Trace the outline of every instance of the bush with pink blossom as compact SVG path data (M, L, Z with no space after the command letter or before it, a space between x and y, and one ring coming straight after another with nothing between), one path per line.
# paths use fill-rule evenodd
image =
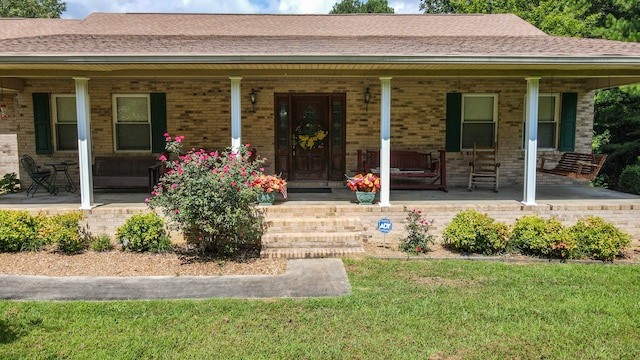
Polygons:
M241 250L259 250L261 237L264 230L263 216L255 205L257 194L261 190L251 186L252 180L264 171L260 167L264 160L258 159L251 161L251 153L247 144L235 152L229 148L221 152L192 149L184 153L182 149L183 136L172 137L168 134L164 134L167 141L166 150L177 158L171 162L164 155L159 158L164 162L166 170L147 202L150 208L161 210L174 228L183 231L189 240L198 242L204 250L221 254L229 255Z

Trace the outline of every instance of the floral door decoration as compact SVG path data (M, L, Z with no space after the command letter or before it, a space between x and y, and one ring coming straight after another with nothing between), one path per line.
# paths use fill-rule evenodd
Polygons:
M302 119L294 130L294 142L304 150L315 149L321 149L325 147L324 140L328 136L328 132L322 128L317 119L317 112L310 105L305 111Z

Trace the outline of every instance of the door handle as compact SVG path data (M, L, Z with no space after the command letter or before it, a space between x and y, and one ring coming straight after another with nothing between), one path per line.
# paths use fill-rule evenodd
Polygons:
M295 156L296 154L296 149L295 145L292 145L292 156Z

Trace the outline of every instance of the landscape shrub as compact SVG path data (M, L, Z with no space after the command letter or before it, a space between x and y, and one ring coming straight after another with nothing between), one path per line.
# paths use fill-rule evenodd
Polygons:
M155 213L149 212L144 214L136 214L127 219L125 223L116 230L116 238L121 245L123 250L141 252L149 251L156 252L168 251L171 247L171 243L166 232L164 220Z
M579 246L584 255L596 259L607 261L613 261L615 257L620 255L622 250L630 244L630 239L629 235L622 232L614 226L603 219L599 217L592 216L579 221L569 230L577 240Z
M407 236L400 239L399 249L402 251L413 254L425 253L431 250L429 246L435 242L435 235L429 234L429 230L433 221L429 221L424 218L421 211L413 209L408 212L405 221L405 229L407 232Z
M92 237L90 241L90 246L93 251L100 252L109 251L113 249L113 245L109 236L105 234L100 234L100 235Z
M66 254L74 254L79 253L87 248L87 236L81 228L80 221L84 218L81 211L76 211L49 217L40 217L41 223L40 237L44 239L49 244L54 244L57 250Z
M511 245L520 252L526 255L550 257L566 259L579 257L580 255L576 239L562 223L555 218L544 219L535 215L530 215L518 219L512 228L510 238Z
M619 177L618 182L619 190L623 192L633 194L640 195L640 165L636 164L637 165L631 165L626 167L623 171Z
M259 168L264 159L250 161L251 155L248 145L241 147L236 153L229 148L220 153L193 149L182 155L182 142L184 137L180 136L173 138L165 134L167 142L166 150L178 158L172 162L161 156L167 169L147 202L151 209L160 209L173 227L183 231L189 239L195 241L206 251L229 255L241 249L259 249L261 237L264 230L263 214L256 208L257 194L263 190L251 186L252 179L262 174L263 169Z
M482 214L474 210L466 210L458 213L447 226L443 233L444 244L452 247L457 250L465 252L489 254L496 254L505 252L509 243L508 228L505 223L497 222L486 214Z
M4 175L2 179L0 179L0 194L12 193L19 191L20 180L17 177L16 173L9 173Z
M0 251L5 252L14 252L31 249L37 249L45 245L39 237L40 222L38 217L31 215L28 211L5 210L0 210Z

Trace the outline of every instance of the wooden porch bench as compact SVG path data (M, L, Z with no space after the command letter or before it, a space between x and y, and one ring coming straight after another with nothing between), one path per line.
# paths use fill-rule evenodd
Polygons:
M158 181L161 174L162 164L155 156L125 156L111 155L109 156L96 156L93 165L93 184L95 188L124 189L141 189L146 188L150 193Z
M391 189L438 189L447 192L446 183L446 163L444 150L439 150L439 156L434 158L431 153L422 153L414 151L404 151L392 150L390 153L390 175L392 179L391 184ZM357 157L357 173L369 173L380 174L380 155L378 150L368 150L366 151L358 150Z
M593 181L602 167L608 155L600 154L590 154L582 153L569 152L561 154L561 157L553 168L545 168L545 161L555 161L557 160L541 157L541 163L537 170L542 173L547 173L562 176L589 180Z

